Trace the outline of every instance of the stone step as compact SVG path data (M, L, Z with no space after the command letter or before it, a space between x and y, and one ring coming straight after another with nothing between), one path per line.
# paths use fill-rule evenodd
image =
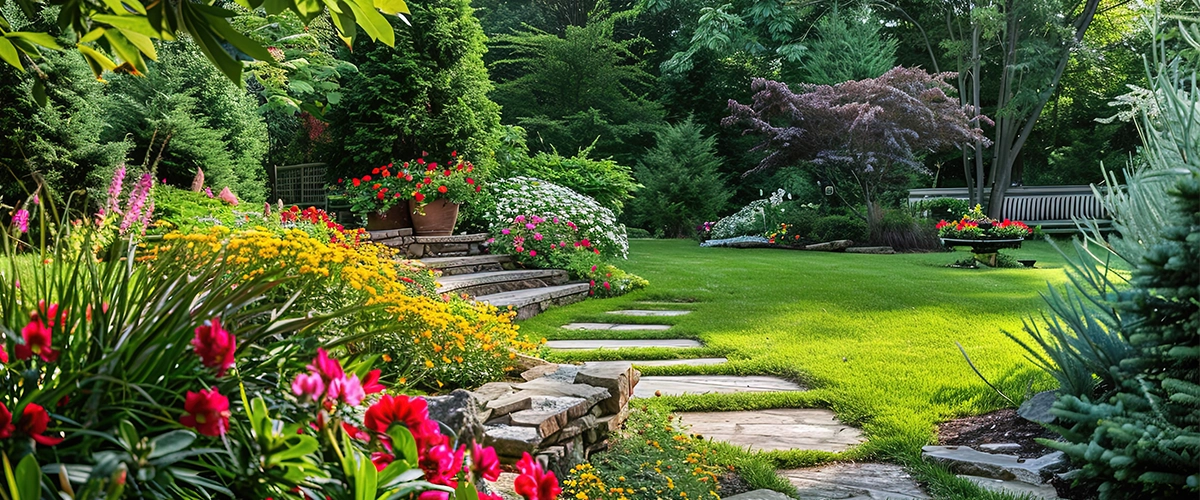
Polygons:
M530 269L522 270L489 271L449 276L444 276L438 279L438 293L453 293L460 294L464 293L474 296L490 295L521 290L561 285L565 284L569 279L567 271L556 269Z
M588 296L590 289L589 283L571 283L562 285L503 292L485 295L479 295L475 297L476 301L486 302L502 309L509 307L517 311L516 319L525 319L533 317L552 306L569 304L585 300Z
M570 323L561 327L569 330L605 330L628 331L661 331L669 329L670 325L629 324L596 323Z
M727 362L727 358L692 358L680 359L658 360L641 360L619 361L589 361L584 363L584 366L599 366L616 365L630 363L637 367L681 366L698 366L719 364Z
M685 315L693 312L689 310L617 310L615 311L608 311L607 314L630 316L653 317L669 317Z
M643 398L660 396L673 396L694 394L755 392L800 391L806 390L801 386L781 378L766 376L739 376L704 375L700 376L647 376L642 378L633 396Z
M406 258L448 257L478 255L483 253L485 243L489 235L485 233L443 236L413 236L411 229L370 231L371 241L397 249Z
M547 342L547 347L554 349L609 349L654 347L665 348L694 348L703 347L700 342L690 339L637 339L631 340L602 339L598 340L555 340Z
M511 268L513 258L509 255L475 255L471 256L447 257L436 257L421 259L420 262L429 268L441 270L443 277L489 271L500 271Z
M918 483L900 466L892 464L866 463L835 463L810 468L787 470L782 470L778 472L797 488L800 498L810 499L853 499L857 500L880 499L913 500L930 498L920 487Z
M705 412L685 412L676 414L681 425L687 432L699 434L705 438L729 443L743 449L754 451L809 450L836 452L845 451L866 441L860 430L838 421L834 412L826 409L783 408L751 411ZM646 380L644 376L637 389Z

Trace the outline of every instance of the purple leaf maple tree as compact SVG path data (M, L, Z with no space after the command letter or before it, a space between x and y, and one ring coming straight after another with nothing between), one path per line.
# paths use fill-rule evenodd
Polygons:
M929 173L919 160L921 154L982 142L990 143L976 123L991 121L949 94L954 88L947 82L955 73L930 74L918 68L897 67L877 78L849 81L835 85L798 85L799 93L794 92L784 83L758 78L752 80L753 100L749 105L729 100L731 115L721 120L724 126L745 126L743 134L756 134L764 139L751 150L768 152L766 157L746 174L789 166L814 166L854 179L868 213L855 212L873 226L878 219L874 200L881 183L903 168Z

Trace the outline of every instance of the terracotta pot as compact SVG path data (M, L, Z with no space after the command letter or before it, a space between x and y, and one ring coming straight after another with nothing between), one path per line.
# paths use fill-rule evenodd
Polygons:
M383 230L409 228L413 225L408 203L400 203L383 212L374 211L368 212L366 230Z
M439 199L424 205L424 216L420 213L418 201L410 200L409 204L414 232L418 236L448 236L452 234L457 220L460 204L451 203L444 199Z

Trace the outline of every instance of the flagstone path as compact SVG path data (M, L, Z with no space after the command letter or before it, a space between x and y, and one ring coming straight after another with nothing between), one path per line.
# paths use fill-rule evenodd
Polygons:
M680 423L692 433L754 451L807 450L841 452L862 444L866 439L861 430L839 421L833 411L817 408L782 408L747 411L708 412L677 412ZM891 498L905 500L929 498L902 467L890 464L870 463L832 463L816 467L778 471L798 489L801 499L836 499L869 500ZM695 375L691 376L642 376L634 389L634 397L641 398L716 393L804 391L804 387L786 379L764 376ZM695 339L581 339L548 341L547 346L552 349L697 348L704 346ZM615 323L570 323L564 329L592 331L667 331L671 325L642 325ZM624 361L642 367L718 365L728 361L724 358L685 359ZM673 310L627 309L611 311L607 314L641 317L669 317L686 315L692 311ZM760 489L733 498L740 500L777 500L781 494ZM584 366L606 366L617 361L591 361ZM650 308L661 303L642 303Z

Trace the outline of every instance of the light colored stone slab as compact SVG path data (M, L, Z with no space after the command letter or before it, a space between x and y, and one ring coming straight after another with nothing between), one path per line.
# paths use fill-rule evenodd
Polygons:
M615 365L629 363L636 367L678 366L698 366L719 364L727 362L727 358L688 358L686 359L656 360L605 361L591 361L585 362L583 366L598 366Z
M697 341L690 339L636 339L632 340L560 340L548 341L546 345L552 349L608 349L653 347L670 348L697 348L703 345Z
M880 499L907 500L926 499L930 498L901 466L889 464L865 463L837 463L817 467L779 471L779 474L785 477L797 488L800 498L807 499L875 500Z
M1036 485L1020 481L1010 480L1010 481L966 475L958 475L958 477L972 482L987 490L1008 493L1016 495L1029 495L1034 498L1053 500L1060 499L1055 488L1051 485L1043 484Z
M569 330L606 330L629 331L641 330L658 331L663 331L672 327L669 325L648 325L626 324L598 323L571 323L561 327Z
M686 315L691 313L693 311L687 310L617 310L606 312L609 314L629 316L650 317L670 317Z
M765 489L761 489L723 498L725 500L792 500L786 495L776 491Z
M697 433L706 438L729 443L744 449L756 451L790 450L794 449L842 452L865 441L860 430L840 422L832 411L824 409L770 409L768 410L720 412L705 413L691 412L677 414L682 425L689 426L688 432Z
M922 457L945 465L956 473L1006 480L1018 480L1033 484L1043 483L1043 478L1061 470L1068 463L1063 452L1053 452L1036 459L1022 459L1015 455L981 452L966 446L924 446L922 450Z
M796 384L780 378L765 376L735 376L704 375L700 376L643 376L634 391L634 396L644 398L659 395L674 395L720 393L757 392L801 391L806 389Z

